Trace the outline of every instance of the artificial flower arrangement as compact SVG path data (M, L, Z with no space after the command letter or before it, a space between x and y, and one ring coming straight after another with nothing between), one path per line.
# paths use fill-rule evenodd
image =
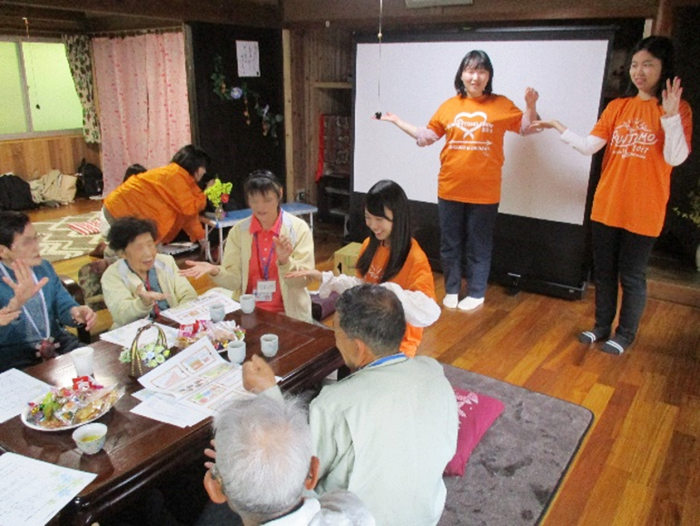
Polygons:
M162 345L154 342L145 345L137 349L137 352L141 360L147 367L152 368L165 362L165 361L170 355L170 350ZM132 359L131 349L124 348L119 357L119 361L122 363L131 363Z
M219 207L223 204L226 204L229 200L230 195L232 188L232 183L230 182L224 183L217 177L213 184L204 190L204 193L209 200L215 207Z
M222 56L216 56L214 60L214 71L211 77L214 85L213 90L216 95L223 100L234 101L243 99L244 109L243 113L248 127L251 123L249 104L250 97L254 100L254 108L256 115L260 118L263 136L267 137L268 135L274 139L276 144L278 144L277 124L283 121L283 115L271 113L269 104L262 104L260 100L261 96L256 92L248 88L246 82L229 89L226 77L223 71Z
M226 217L226 213L222 205L229 201L230 194L232 187L232 182L222 183L217 177L214 183L203 191L206 196L212 203L215 207L214 215L217 221L221 221Z
M135 377L138 369L139 375L143 373L143 367L153 368L163 363L170 357L171 353L167 345L167 339L164 332L158 325L151 323L140 328L138 331L130 348L124 348L119 357L120 363L131 363L131 375ZM151 328L155 328L159 332L155 341L139 347L139 340L142 334Z

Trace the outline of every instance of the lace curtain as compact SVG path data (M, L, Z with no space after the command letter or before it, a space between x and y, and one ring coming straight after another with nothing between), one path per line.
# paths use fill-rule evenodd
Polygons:
M102 168L104 176L104 196L121 183L126 168L137 162L149 169L165 165L179 148L191 142L184 38L182 32L176 33L150 34L121 38L97 38L93 40L93 48L97 90L99 97L102 139Z
M101 143L100 126L93 94L93 73L90 52L90 41L88 37L83 35L63 35L62 40L66 49L66 54L76 90L83 108L83 133L87 143Z

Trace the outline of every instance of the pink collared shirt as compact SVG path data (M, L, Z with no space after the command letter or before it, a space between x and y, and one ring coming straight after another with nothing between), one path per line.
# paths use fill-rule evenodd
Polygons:
M253 237L253 242L249 264L249 272L246 293L252 294L257 287L258 281L265 280L275 281L277 285L271 301L257 301L255 306L262 309L280 313L285 313L279 280L279 273L277 263L277 255L274 249L273 237L278 237L282 224L282 212L281 210L271 230L264 230L258 219L253 215L249 231ZM267 269L267 276L264 275Z

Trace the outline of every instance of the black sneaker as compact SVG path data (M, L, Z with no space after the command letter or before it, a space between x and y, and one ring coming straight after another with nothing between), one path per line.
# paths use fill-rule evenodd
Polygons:
M629 347L630 343L623 339L616 336L613 338L606 341L603 345L601 349L604 352L615 355L620 355L624 353L627 347Z
M582 343L590 345L599 340L604 340L608 338L610 334L610 330L596 327L591 331L584 331L578 334L578 340Z

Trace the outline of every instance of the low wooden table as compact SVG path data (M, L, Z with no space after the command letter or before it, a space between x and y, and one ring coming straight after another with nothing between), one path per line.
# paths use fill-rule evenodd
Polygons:
M37 431L24 426L18 416L0 425L0 449L70 468L91 472L98 475L59 515L60 524L89 525L115 506L128 503L140 489L177 467L204 460L203 451L211 437L211 418L189 428L180 428L131 413L131 409L140 402L129 394L141 389L140 384L129 377L130 366L118 362L119 346L102 341L92 344L95 350L94 367L96 380L104 385L123 383L126 387L126 393L109 412L98 420L109 427L105 449L94 456L81 455L71 438L71 431L49 432ZM246 329L247 355L260 354L260 337L267 332L279 335L279 352L269 361L276 375L284 378L280 384L284 391L295 392L315 384L343 364L335 345L334 332L325 328L297 321L285 316L256 309L252 314L235 313L228 315ZM74 372L71 357L62 356L24 371L50 384L59 386L70 385Z

